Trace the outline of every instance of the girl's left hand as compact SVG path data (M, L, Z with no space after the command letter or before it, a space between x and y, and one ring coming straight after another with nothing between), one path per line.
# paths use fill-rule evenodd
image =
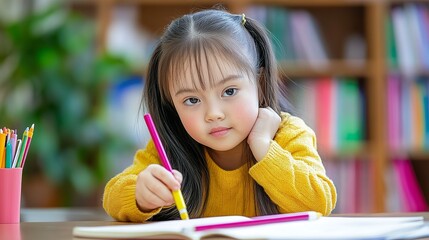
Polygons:
M278 129L281 122L281 118L272 108L269 107L265 108L259 108L258 116L252 129L247 139L247 141L254 156L257 161L262 160L268 151L271 141L274 137Z

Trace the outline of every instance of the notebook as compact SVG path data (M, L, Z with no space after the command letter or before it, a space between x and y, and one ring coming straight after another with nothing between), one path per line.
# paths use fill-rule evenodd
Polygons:
M265 224L254 226L219 229L215 229L204 231L194 231L194 227L199 225L221 223L229 223L249 219L242 216L225 216L223 217L215 217L186 220L177 220L139 224L88 227L82 226L78 226L73 229L73 233L74 239L96 238L121 239L178 239L193 240L216 239L411 239L429 236L429 223L424 221L423 217L321 217L320 219L311 221L299 221Z

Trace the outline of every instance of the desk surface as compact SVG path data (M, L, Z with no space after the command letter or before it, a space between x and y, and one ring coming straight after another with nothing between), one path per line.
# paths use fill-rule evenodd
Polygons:
M21 209L21 222L55 222L78 221L113 221L113 219L109 216L106 213L102 208L31 208L27 209Z
M71 209L63 208L57 208L53 209L22 209L21 214L21 224L0 224L0 239L15 240L68 240L73 240L72 231L75 226L95 226L128 224L126 223L116 222L104 213L103 209L81 208L75 208ZM335 214L332 216L418 216L424 216L426 221L429 221L429 212L422 213L391 213L369 214Z

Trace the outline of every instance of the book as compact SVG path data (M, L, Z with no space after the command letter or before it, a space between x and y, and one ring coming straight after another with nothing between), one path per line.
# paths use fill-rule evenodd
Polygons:
M419 87L415 81L413 81L410 86L411 86L410 91L411 89L410 95L411 99L411 111L412 113L411 118L412 140L411 144L411 149L415 150L422 149L424 141L423 115L423 104L421 100L422 98L421 92L419 89Z
M291 11L290 16L291 32L293 40L293 44L297 55L297 60L301 60L305 62L310 66L315 69L323 69L329 66L328 54L326 49L324 43L319 27L316 21L312 15L308 11L302 10Z
M411 33L407 21L407 17L405 12L403 8L397 7L392 9L391 14L393 28L395 39L398 61L399 68L405 79L407 79L409 82L416 73L417 65L417 60L416 54L413 47L413 43L410 38Z
M429 69L429 47L427 43L429 43L429 10L426 5L420 4L418 5L417 6L417 15L419 28L420 32L422 47L420 50L422 52L423 62L422 64L424 69Z
M408 212L412 212L427 211L428 207L423 195L423 193L420 187L413 168L411 163L409 159L398 159L393 162L395 171L397 175L398 179L398 184L400 191L400 196L402 201L404 205L403 207L404 211Z
M385 34L386 32L386 49L385 49L387 61L388 61L388 66L393 69L397 69L398 67L398 59L396 45L395 38L394 34L393 23L389 18L387 15L385 22L386 28Z
M393 75L389 75L387 82L387 105L388 135L388 139L387 139L390 149L397 150L401 148L401 101L400 96L401 88L401 84L399 76Z
M286 90L289 97L290 102L292 105L296 115L306 122L306 124L316 132L317 132L316 125L316 101L316 83L315 79L307 78L309 79L301 79L288 85Z
M203 224L224 223L228 223L250 219L242 216L224 216L222 217L214 217L185 220L176 220L150 223L107 226L97 226L93 227L78 226L73 229L74 239L96 238L117 239L183 239L187 240L222 239L408 239L429 236L429 227L428 223L424 221L422 216L412 217L322 217L317 220L284 222L258 225L254 226L217 229L202 231L194 231L195 226Z
M363 100L357 79L351 78L342 78L337 83L338 89L337 114L337 132L338 146L339 150L347 152L357 150L362 146L364 127L364 111Z
M413 108L411 100L411 87L412 83L408 81L401 81L400 96L400 112L401 120L400 118L401 128L401 136L402 140L401 142L401 146L406 149L412 149L413 136L412 133L412 110Z
M266 22L266 26L268 30L271 34L272 45L274 49L276 55L276 59L280 60L280 61L285 59L285 47L286 33L285 35L287 20L287 10L283 8L277 7L270 7L266 10L268 11Z
M419 100L419 106L422 108L420 109L421 115L421 131L422 129L421 136L421 141L418 146L422 148L420 149L427 149L428 144L429 128L429 94L427 86L427 78L422 76L417 78L416 81L417 88L419 92L420 99Z
M316 120L316 134L318 137L318 149L325 153L330 154L336 149L336 137L337 115L335 103L337 102L337 81L334 79L326 77L328 78L319 78L315 84L316 92L316 116L319 116Z
M416 71L420 71L423 67L424 57L425 53L423 51L425 43L424 43L421 35L421 31L419 25L418 12L418 8L416 4L411 4L409 3L404 5L403 10L407 25L409 35L408 37L411 44L410 47L414 54L416 67L415 65Z

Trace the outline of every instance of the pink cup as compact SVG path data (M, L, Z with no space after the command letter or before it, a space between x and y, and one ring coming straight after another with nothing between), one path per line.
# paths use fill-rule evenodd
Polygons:
M22 168L0 168L0 224L19 223L20 221L20 214L21 192Z

